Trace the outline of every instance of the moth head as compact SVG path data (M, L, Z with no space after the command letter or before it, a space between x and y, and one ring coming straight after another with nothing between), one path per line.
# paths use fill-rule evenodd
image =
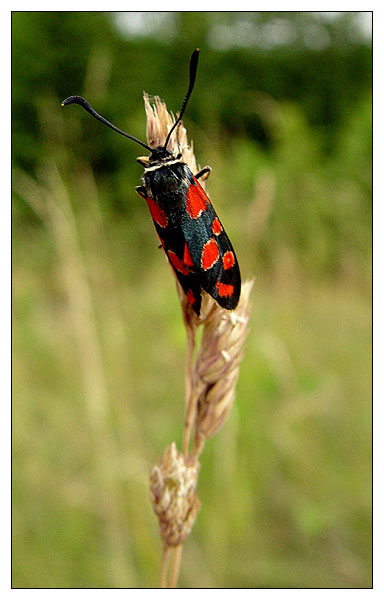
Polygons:
M143 156L137 157L137 162L146 168L154 164L166 163L170 160L175 159L181 159L181 153L176 156L174 156L171 152L167 150L162 147L157 148L153 149L149 157Z

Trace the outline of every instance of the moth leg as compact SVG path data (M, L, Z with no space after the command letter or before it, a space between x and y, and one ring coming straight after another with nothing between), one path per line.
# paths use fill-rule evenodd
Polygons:
M205 166L203 169L198 172L195 176L196 179L198 179L202 177L203 180L206 180L209 176L212 170L210 166Z
M147 198L147 194L146 190L144 186L136 186L135 189L138 194L143 198L145 199Z

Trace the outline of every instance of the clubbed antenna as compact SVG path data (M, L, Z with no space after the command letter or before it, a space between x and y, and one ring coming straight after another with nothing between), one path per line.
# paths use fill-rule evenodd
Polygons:
M83 107L87 112L100 121L118 133L130 139L139 144L143 147L149 151L151 151L151 148L141 141L135 137L125 132L114 125L94 110L92 106L84 98L80 96L75 95L67 98L61 103L61 106L65 106L71 104L77 104Z
M168 134L163 149L165 150L168 144L170 138L173 132L177 126L180 122L184 113L189 99L193 90L195 82L198 63L199 55L199 49L195 49L191 56L190 65L190 75L189 86L187 92L183 101L181 109L178 117Z

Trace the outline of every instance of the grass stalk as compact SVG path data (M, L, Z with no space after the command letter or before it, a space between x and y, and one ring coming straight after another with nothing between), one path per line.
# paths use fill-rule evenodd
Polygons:
M200 506L196 491L199 468L198 458L203 449L206 440L213 436L225 422L233 404L240 363L243 355L242 348L245 341L250 310L249 301L251 282L244 283L245 291L236 310L231 312L222 308L209 296L202 291L201 312L199 316L192 309L180 285L176 281L186 333L185 396L185 410L183 431L182 452L178 453L175 443L166 449L161 462L154 467L150 477L152 504L160 522L160 532L164 541L161 571L161 587L176 588L179 575L183 545L192 528ZM167 111L165 104L158 98L153 98L153 105L145 93L144 98L147 120L147 141L151 148L162 146L175 119ZM197 166L192 148L189 144L184 126L181 124L176 135L171 136L167 149L176 155L182 150L182 160L196 173ZM195 357L197 329L203 327L201 342ZM167 586L167 565L170 547L174 548L170 563L170 578ZM190 446L193 431L192 452Z
M189 452L189 446L191 433L194 420L196 405L196 396L193 395L193 387L192 383L193 371L193 355L195 347L195 330L187 328L186 330L187 334L186 338L187 340L186 358L185 379L185 415L183 435L182 451L185 456L187 456Z
M168 587L167 584L168 564L171 551L171 547L164 543L163 547L161 565L160 584L160 588L164 589Z
M170 572L169 588L176 588L178 580L180 570L182 555L183 545L182 543L175 547L173 554Z

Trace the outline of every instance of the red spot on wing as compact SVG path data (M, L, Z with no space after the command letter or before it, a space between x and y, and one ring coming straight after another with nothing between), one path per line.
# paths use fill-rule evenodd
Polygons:
M196 300L194 295L192 291L193 290L188 289L186 293L188 301L192 306L194 304Z
M167 254L171 263L175 269L184 275L189 275L189 273L185 267L184 263L183 262L172 250L168 250Z
M168 220L164 212L156 202L151 198L147 197L146 199L145 197L150 212L152 217L153 221L161 227L164 228L168 225Z
M194 265L194 264L191 257L186 243L185 243L183 259L183 261L186 266L193 267Z
M233 252L231 251L226 251L222 258L223 266L225 270L229 269L234 266L235 262L235 258Z
M224 297L232 296L234 291L234 286L230 284L225 284L217 282L216 287L217 287L219 296Z
M191 184L188 189L186 199L186 209L191 218L196 219L206 210L207 204L210 201L202 188L198 182L196 182L196 185Z
M218 259L220 254L218 246L216 241L213 237L209 241L204 244L202 253L201 258L201 265L204 270L208 270L216 263Z
M220 222L218 218L216 217L213 222L211 227L212 231L215 235L219 235L222 231L222 227Z

